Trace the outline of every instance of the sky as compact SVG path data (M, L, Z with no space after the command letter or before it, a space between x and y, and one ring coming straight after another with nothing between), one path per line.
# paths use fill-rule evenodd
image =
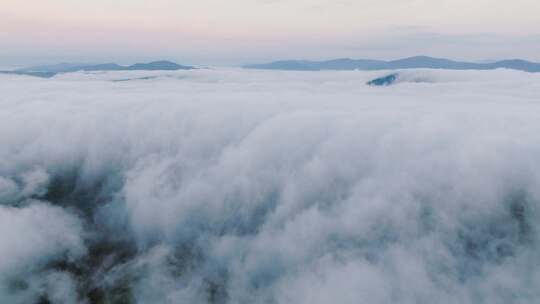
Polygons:
M0 0L0 66L58 61L101 62L105 60L129 63L138 60L169 59L191 64L235 65L280 59L324 59L341 57L391 59L415 55L428 55L471 60L490 60L502 58L523 58L540 62L540 0L355 0L202 0L190 1L156 0L152 1L132 0L52 0L40 1Z

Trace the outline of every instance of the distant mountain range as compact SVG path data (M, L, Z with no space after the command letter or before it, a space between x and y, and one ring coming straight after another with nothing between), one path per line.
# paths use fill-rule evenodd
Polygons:
M540 72L540 63L531 62L519 59L505 60L489 63L479 63L456 61L425 56L417 56L402 59L389 61L362 59L339 59L324 61L291 60L271 62L271 63L247 65L243 68L258 69L281 70L310 71L329 70L379 70L402 69L412 69L419 68L438 69L461 70L488 70L502 68L511 69L529 72Z
M486 63L457 61L446 59L423 56L418 56L395 60L387 61L381 60L359 59L350 59L346 58L323 61L293 60L276 61L269 63L248 65L243 67L250 69L282 70L305 71L336 70L386 70L423 68L430 69L467 70L489 70L503 68L529 72L540 72L540 63L537 63L519 59L507 60ZM195 67L181 65L168 61L156 61L148 63L137 63L132 65L126 66L119 65L115 63L93 64L82 64L64 63L31 67L14 70L8 70L0 71L0 74L8 74L25 75L38 77L49 78L61 73L66 73L82 71L131 71L142 70L146 71L165 70L171 71L176 70L188 70L195 69Z
M96 64L91 65L87 64L81 64L63 63L51 65L37 66L19 69L11 71L0 71L0 73L7 74L12 74L33 76L47 78L52 77L59 73L66 73L82 71L130 71L143 70L147 71L162 70L188 70L195 69L194 67L181 65L168 61L155 61L148 63L138 63L127 66L122 66L114 63Z

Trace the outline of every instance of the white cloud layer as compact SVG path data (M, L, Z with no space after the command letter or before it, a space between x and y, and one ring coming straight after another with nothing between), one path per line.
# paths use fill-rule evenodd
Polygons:
M98 303L102 301L144 303L532 303L540 301L539 235L540 211L540 75L511 71L440 71L418 70L403 72L398 85L382 88L366 87L365 82L383 72L290 72L217 69L171 72L124 72L67 74L47 79L0 75L0 270L0 302L29 303L46 300L52 303Z

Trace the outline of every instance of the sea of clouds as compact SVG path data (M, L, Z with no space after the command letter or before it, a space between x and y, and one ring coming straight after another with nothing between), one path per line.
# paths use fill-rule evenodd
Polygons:
M366 86L365 82L385 72L288 72L227 69L170 72L122 72L62 74L50 79L0 74L0 303L299 303L540 303L540 75L513 71L455 71L415 70L401 72L398 84L382 88Z

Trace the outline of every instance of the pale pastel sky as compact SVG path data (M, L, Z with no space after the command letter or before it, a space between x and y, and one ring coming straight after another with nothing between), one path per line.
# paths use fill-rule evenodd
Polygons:
M390 59L420 54L474 60L518 57L540 61L540 0L532 0L269 0L154 0L150 1L134 0L0 0L0 64L44 63L54 61L100 62L105 61L131 62L139 60L168 59L190 64L233 65L280 59L320 59L341 57Z

